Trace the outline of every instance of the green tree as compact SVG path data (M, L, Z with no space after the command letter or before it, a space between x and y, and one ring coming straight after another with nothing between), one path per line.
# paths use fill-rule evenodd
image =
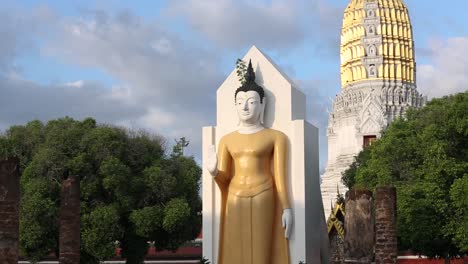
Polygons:
M397 189L397 218L399 245L402 249L411 249L419 253L430 256L451 256L461 253L468 253L468 92L438 99L434 99L421 109L408 111L406 119L393 122L378 141L358 155L355 161L348 170L343 173L343 182L349 187L355 186L373 189L378 186L387 185L394 185Z
M175 249L186 241L196 238L201 228L201 200L198 194L201 170L192 157L184 156L183 149L190 143L184 138L179 140L171 153L165 152L163 139L143 131L131 131L121 128L96 124L95 120L90 118L80 121L66 117L43 124L39 121L32 121L23 126L13 126L0 136L0 157L17 156L21 159L21 169L20 244L22 254L34 261L38 261L51 252L58 252L58 216L60 201L60 188L62 180L69 175L76 175L80 177L81 187L81 213L82 263L98 263L115 255L116 244L120 244L123 257L127 258L127 263L141 263L146 253L149 241L154 241L158 249Z

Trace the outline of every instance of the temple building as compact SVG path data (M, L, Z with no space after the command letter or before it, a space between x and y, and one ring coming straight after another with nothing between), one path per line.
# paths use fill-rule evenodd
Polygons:
M325 172L322 176L321 188L323 205L335 204L337 186L342 190L347 190L341 181L341 175L354 160L355 156L365 147L381 136L382 131L395 119L403 117L408 108L420 108L426 101L416 89L416 66L412 28L408 11L402 0L351 0L344 13L341 37L341 93L336 96L329 117L329 122L327 130L328 142L328 160ZM330 215L330 209L325 205L325 216Z

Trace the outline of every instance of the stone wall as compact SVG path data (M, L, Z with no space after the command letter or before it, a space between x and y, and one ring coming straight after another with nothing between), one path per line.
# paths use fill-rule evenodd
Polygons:
M60 251L59 260L61 264L78 264L80 261L80 189L79 178L75 176L71 176L62 182L61 197L60 220L60 228L59 247Z
M373 205L373 196L371 191L364 189L355 189L353 188L346 193L345 224L345 262L350 263L371 263L373 259L374 243L374 228Z
M330 264L343 264L345 263L344 256L344 241L339 234L335 232L335 233L331 235L330 239Z
M398 251L397 250L396 221L396 187L380 187L376 189L375 202L375 223L376 233L375 256L375 260L376 264L396 264Z
M19 230L19 209L20 191L19 160L15 158L11 158L6 160L0 160L0 264L18 264Z

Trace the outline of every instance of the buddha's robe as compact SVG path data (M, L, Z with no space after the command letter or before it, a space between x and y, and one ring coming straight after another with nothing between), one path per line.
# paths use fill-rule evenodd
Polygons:
M288 197L286 178L288 147L287 136L281 132L271 129L265 129L252 134L242 134L236 131L224 136L220 141L218 149L218 174L214 177L222 193L221 218L218 264L289 264L289 257L288 242L284 235L281 220L283 209L290 208Z

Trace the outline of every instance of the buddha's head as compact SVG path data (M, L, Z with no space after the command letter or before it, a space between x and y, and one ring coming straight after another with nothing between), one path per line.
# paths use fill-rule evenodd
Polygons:
M266 101L264 89L255 82L255 74L252 67L251 61L249 61L247 72L245 77L246 81L243 85L236 90L235 95L235 104L239 118L239 122L244 124L249 125L263 124L263 118L265 107Z

